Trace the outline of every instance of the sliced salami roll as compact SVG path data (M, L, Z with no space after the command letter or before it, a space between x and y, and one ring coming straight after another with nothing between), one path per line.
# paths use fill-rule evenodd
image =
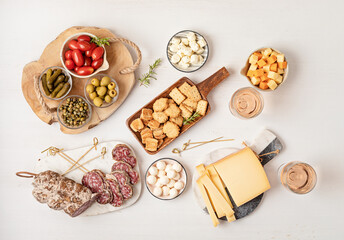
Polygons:
M115 207L118 207L122 205L123 203L123 196L120 191L120 187L117 181L113 179L106 179L107 183L108 183L113 194L113 200L109 203Z
M87 187L94 193L98 193L102 192L105 188L105 184L103 176L97 171L99 170L93 170L89 172L85 173L82 179L82 184Z
M97 200L98 203L101 204L105 204L110 203L113 199L113 194L110 188L111 187L108 187L104 189L100 194Z
M133 156L131 151L129 147L123 144L119 144L115 146L115 147L112 151L113 159L117 161L123 161L128 163L132 168L136 166L136 158Z
M117 161L119 162L115 162L112 167L112 171L120 170L124 171L128 174L130 178L130 182L132 185L136 184L139 180L139 174L127 163L123 161Z
M108 175L110 179L115 179L118 183L120 187L121 194L123 195L124 200L126 200L132 197L133 193L133 191L132 187L129 183L130 179L128 175L125 171L117 170L112 172Z
M73 217L75 217L79 215L85 211L98 199L99 195L100 194L96 193L92 195L91 199L82 204L81 206L77 206L71 205L65 208L64 211L68 214Z

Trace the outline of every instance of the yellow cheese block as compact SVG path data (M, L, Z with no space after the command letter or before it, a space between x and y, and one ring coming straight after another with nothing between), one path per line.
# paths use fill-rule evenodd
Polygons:
M250 148L247 147L214 163L214 166L219 175L229 192L233 199L235 203L238 207L242 205L256 197L262 193L270 189L270 185L264 169L261 164L258 158Z
M206 173L198 179L205 187L209 194L209 197L211 200L215 209L222 213L222 211L227 218L227 219L231 219L234 214L233 210L229 204L221 194L209 177Z
M201 193L207 208L208 212L211 217L214 227L216 227L219 223L219 221L212 206L211 202L209 198L205 188L203 184L202 184L200 180L197 180L197 184L199 189Z
M229 204L231 207L232 209L233 207L233 206L226 191L222 181L213 165L209 165L205 168L207 171L212 181L216 187L220 192L221 194Z
M199 175L200 176L201 176L205 173L206 169L204 165L205 164L201 164L197 166L196 165L196 169Z

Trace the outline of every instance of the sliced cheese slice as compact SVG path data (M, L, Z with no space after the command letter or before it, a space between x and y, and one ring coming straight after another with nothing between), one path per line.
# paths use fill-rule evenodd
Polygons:
M222 213L223 212L227 219L231 219L231 218L234 214L234 212L230 205L229 204L221 194L209 177L207 174L204 174L198 179L205 187L209 194L209 198L210 198L212 203L213 203L215 209L220 209L218 210Z
M242 205L256 197L262 193L270 189L270 185L264 169L261 164L258 158L250 148L247 147L214 163L214 166L219 175L232 197L235 203L238 207Z
M226 191L222 181L215 168L214 169L214 165L210 164L212 165L209 165L205 168L207 171L212 181L216 187L220 192L221 194L229 204L231 207L232 209L233 207L233 206Z
M197 166L196 165L196 169L199 175L200 176L201 176L205 173L206 169L204 165L205 164L201 164Z
M212 206L211 202L209 198L206 190L204 186L199 179L198 181L197 179L197 184L199 189L201 193L207 208L208 212L211 217L214 227L216 227L219 223L219 221Z

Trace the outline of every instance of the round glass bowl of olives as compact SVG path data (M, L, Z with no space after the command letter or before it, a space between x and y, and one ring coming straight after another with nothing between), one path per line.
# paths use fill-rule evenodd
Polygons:
M59 103L57 110L57 114L59 122L65 127L71 129L77 129L82 127L86 125L90 120L92 115L92 111L91 107L88 103L83 97L77 95L73 95L65 98Z
M104 108L108 107L112 104L118 99L119 93L119 88L117 83L114 79L107 75L103 74L98 74L87 80L85 87L85 94L87 101L88 101L94 106L100 108Z
M57 66L53 66L46 69L42 72L39 78L39 86L40 90L44 97L45 97L52 100L59 100L67 96L72 88L72 79L70 74L63 68Z

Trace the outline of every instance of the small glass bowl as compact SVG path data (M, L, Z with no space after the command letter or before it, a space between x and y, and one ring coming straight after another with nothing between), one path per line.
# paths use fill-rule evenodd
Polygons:
M84 90L84 94L87 101L93 106L97 108L105 108L110 106L115 102L116 102L119 96L119 88L117 83L111 76L104 74L97 74L88 79L85 85ZM92 79L95 78L99 79L100 82L102 78L106 76L109 77L113 83L114 82L116 85L115 89L117 93L117 94L112 100L110 103L108 103L104 101L103 102L102 106L99 107L94 104L92 99L89 97L89 93L86 90L87 85L90 84Z
M90 120L92 116L92 108L86 99L80 96L76 95L72 95L63 99L59 104L57 110L57 114L58 120L60 123L60 124L69 129L77 129L81 128L87 124ZM60 110L60 107L64 104L66 103L67 99L69 99L70 98L81 98L88 106L88 116L86 120L85 119L85 123L79 126L73 127L74 126L69 126L64 122L63 121L62 114Z
M146 187L151 194L151 195L160 200L172 200L178 197L183 193L186 188L187 184L187 179L188 179L186 170L185 169L183 165L178 161L174 159L170 158L160 158L152 163L147 169L145 176L145 183ZM177 163L182 167L182 175L180 179L184 181L184 188L179 191L177 196L173 198L166 197L162 196L159 197L153 194L153 192L154 186L153 186L148 183L147 182L147 178L149 174L149 169L159 161L160 161L162 160L166 163L170 164Z
M179 32L178 32L172 36L168 42L166 50L168 60L173 67L179 71L183 72L188 73L194 72L200 69L207 61L209 54L209 48L207 40L200 34L194 31L190 30L184 30ZM187 34L187 33L191 32L195 33L196 37L198 38L202 38L205 40L206 44L207 45L202 48L204 48L204 52L201 54L200 54L203 58L203 62L200 64L195 65L191 65L186 69L184 69L178 66L179 65L171 62L171 58L173 54L174 53L170 51L169 47L173 38L175 37L182 38L186 38Z
M49 67L44 70L39 77L39 87L40 91L44 97L53 100L58 100L62 99L68 95L72 88L72 78L70 74L64 68L56 66L51 66L53 67ZM63 74L68 77L68 81L70 85L70 87L68 91L64 95L59 98L53 98L49 96L46 95L44 90L43 89L42 81L42 77L49 69L53 69L51 70L57 69L61 69Z

